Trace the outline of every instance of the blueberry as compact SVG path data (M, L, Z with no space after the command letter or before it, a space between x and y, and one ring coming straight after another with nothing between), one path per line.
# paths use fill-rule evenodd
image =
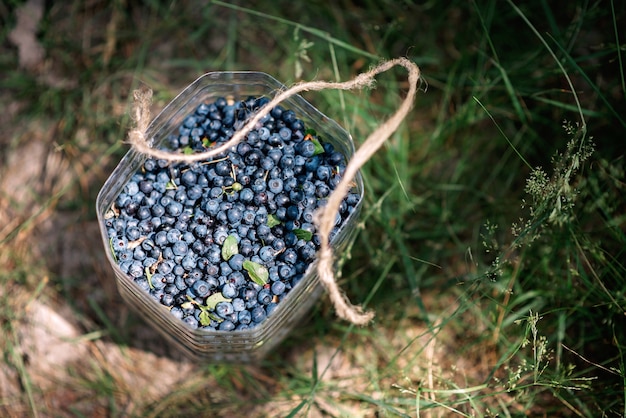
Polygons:
M261 223L261 224L257 226L256 232L258 237L263 240L267 238L271 232L271 231L270 227L266 224L265 223Z
M283 146L282 151L284 155L287 155L293 158L294 158L294 165L295 163L295 149L294 145L290 144L287 144Z
M144 268L142 264L142 263L137 260L134 260L130 265L128 269L128 274L133 277L137 278L141 277L144 273Z
M186 242L181 240L182 241L177 241L172 247L172 251L173 251L175 255L183 256L186 255L189 250L188 246Z
M316 178L322 181L327 181L330 179L331 175L331 170L329 166L325 165L321 165L317 168L316 173Z
M237 153L241 155L241 156L245 156L246 154L252 150L252 149L251 145L247 142L240 142L237 146Z
M126 185L124 189L125 193L130 196L136 195L140 190L137 182L133 181L129 181Z
M186 186L190 186L195 185L197 181L197 177L193 170L185 170L181 175L180 180L181 184L185 185Z
M222 288L222 295L226 298L233 298L237 296L237 290L235 285L231 283L226 283Z
M124 273L127 274L129 274L130 267L133 263L133 260L131 259L127 260L120 260L119 265L120 270Z
M135 258L134 256L134 252L130 250L124 249L123 249L117 253L117 258L120 262L127 261L131 261ZM137 260L141 261L140 259Z
M214 230L213 236L214 242L220 245L222 245L224 241L227 237L228 235L228 231L224 226L220 226Z
M259 163L259 167L265 171L268 171L274 168L275 164L275 160L268 156L266 156L261 159Z
M232 224L236 224L240 222L243 216L243 212L240 207L236 206L234 206L234 207L228 210L227 215L228 221L232 226Z
M246 309L242 310L238 313L238 321L240 324L247 325L251 323L252 321L252 316L250 311Z
M258 211L257 211L254 222L254 225L258 226L267 224L268 218L267 214L260 210Z
M231 302L221 302L216 305L216 306L215 310L216 314L223 318L224 318L233 313L235 311Z
M157 259L156 259L152 257L147 257L143 260L139 260L137 261L141 261L143 267L150 267L153 269L157 262Z
M254 192L251 188L245 187L240 191L239 192L239 200L244 203L249 203L253 201L254 197Z
M212 276L209 276L204 279L209 285L212 291L219 287L219 280Z
M244 224L249 225L254 225L256 217L256 213L254 211L250 209L246 209L242 214L242 218L241 220Z
M196 108L195 113L201 116L205 116L209 113L210 109L208 104L202 103Z
M232 270L237 271L241 270L243 268L244 256L240 254L235 254L229 259L228 263Z
M303 121L299 119L296 119L292 121L290 125L291 129L295 131L302 131L305 129L305 125Z
M193 267L186 269L180 264L176 264L173 268L171 273L172 273L173 276L182 276L184 273L185 275L186 270L191 270ZM172 281L173 283L173 279L172 277Z
M279 166L283 169L288 168L292 168L295 164L295 160L293 156L291 155L283 155L280 160L279 162Z
M221 259L221 251L219 246L215 245L210 245L207 250L205 255L209 262L215 264L219 263Z
M344 163L345 159L344 155L340 152L336 151L332 151L327 157L327 162L332 166L336 166L340 165Z
M260 193L265 191L266 189L266 182L261 178L256 178L252 183L250 187L254 193Z
M280 194L283 190L283 183L282 179L278 178L270 178L267 183L267 187L269 191L275 194Z
M132 255L133 253L132 257L136 260L143 261L147 256L146 252L140 247L136 247L133 252Z
M176 217L180 215L182 213L183 209L183 205L179 202L175 201L171 201L165 208L167 214L172 215L170 216Z
M128 200L124 206L124 212L129 215L134 215L140 207L139 203L136 202L132 200Z
M311 207L306 207L302 212L301 217L302 221L307 223L311 223L314 222L314 211Z
M148 195L154 190L153 183L152 181L144 180L143 180L138 183L139 192L140 191L145 194Z
M273 240L271 244L272 248L274 249L276 253L282 252L286 247L285 241L283 239L279 238L278 238L274 240Z
M166 237L167 241L169 244L173 244L177 242L181 239L182 235L181 231L175 228L172 228L166 232Z
M153 159L149 158L144 162L143 166L145 170L145 171L150 172L156 169L156 161Z
M215 216L218 212L220 208L219 200L215 199L210 199L204 204L204 209L208 215L213 216Z
M279 105L275 107L270 111L270 115L276 119L280 119L284 111L284 108L281 106Z
M177 276L174 281L174 284L177 289L181 291L183 291L187 289L187 284L186 284L183 276Z
M206 257L199 257L197 260L196 267L203 271L207 272L207 269L211 264ZM205 245L203 244L202 244L203 246Z
M220 161L216 163L214 168L217 175L222 176L226 176L230 175L231 171L231 167L229 162L227 161Z
M248 287L243 290L242 295L243 299L247 302L252 300L256 301L258 291L253 287Z
M203 193L203 188L196 184L189 187L186 192L186 204L190 206L190 201L194 201L199 199L202 197Z
M263 156L262 152L257 149L252 149L251 151L247 153L244 159L245 163L250 166L258 166Z
M257 296L257 300L260 304L265 305L269 304L272 300L272 295L269 289L263 288L258 292Z
M170 312L175 317L182 320L184 315L182 310L180 307L176 306L171 309Z
M261 127L258 131L259 138L261 141L265 141L269 138L271 133L269 129L266 127Z
M231 301L233 308L234 312L240 312L244 310L245 310L245 302L242 298L238 297L236 298L235 298Z
M274 215L279 221L286 221L287 219L286 213L287 209L284 207L278 207Z
M234 189L233 184L234 186L235 181L236 180L231 177L224 177L223 182L223 187L226 188Z
M195 317L191 316L188 316L183 319L183 320L185 323L193 329L196 329L198 326L198 321Z
M279 137L284 141L288 141L290 140L292 136L292 132L290 128L286 127L282 127L278 132Z
M287 264L281 264L278 269L278 272L279 276L283 279L290 279L295 273L295 269Z
M138 227L131 227L126 230L126 237L129 241L133 241L137 240L141 236L141 232Z
M195 127L196 124L198 119L193 115L189 115L191 116L187 116L183 121L183 126L186 128L191 128Z
M298 257L296 252L293 249L289 248L283 252L280 256L282 260L283 261L289 264L294 265L296 262Z
M289 192L289 197L291 201L295 203L299 203L304 201L306 196L303 190L299 189L294 189Z
M283 111L280 118L286 123L290 125L294 123L297 119L295 112L292 110L286 110L284 111Z
M220 272L221 275L226 276L230 275L233 271L233 270L227 262L221 262L219 266Z
M224 320L219 324L218 329L221 331L230 331L235 329L236 327L234 323L230 320Z
M196 296L201 297L207 297L209 294L211 290L209 283L203 280L198 280L193 284L192 288Z
M267 192L263 191L256 194L255 195L254 200L253 200L255 205L260 206L267 204L268 199L268 195Z
M154 273L150 279L150 282L153 288L158 289L162 289L164 288L166 284L165 282L164 275L160 273Z
M297 147L297 151L301 156L306 157L310 157L314 156L316 149L315 144L311 141L306 140L306 141L301 142Z
M274 259L276 252L271 246L263 246L259 251L259 256L263 262L268 262Z
M295 163L294 172L296 174L302 174L306 172L305 166L307 159L308 158L304 156L297 153L294 157L294 165ZM304 142L308 142L310 141L306 141Z
M282 295L285 291L286 287L283 281L274 281L271 286L271 293L274 295Z
M194 227L194 233L197 238L205 238L208 234L208 230L207 226L203 224L199 224Z
M301 230L309 232L312 234L315 233L315 227L313 223L303 222L301 222L300 227Z
M171 307L174 303L174 295L170 294L172 293L165 292L161 299L161 303L165 306L167 307Z
M185 255L182 259L180 263L180 265L183 269L187 271L191 271L193 269L197 266L197 261L196 256L192 253L190 253Z
M309 245L306 245L302 247L298 250L301 259L308 262L313 260L315 258L315 254L316 252L315 248Z
M300 210L298 206L296 205L292 205L286 208L286 219L290 220L294 220L298 219L300 214Z
M173 261L169 260L164 260L159 263L158 262L157 271L160 273L165 275L171 272L174 266L175 265Z
M247 240L242 240L239 245L239 253L245 257L248 257L253 254L254 250L254 248L251 243L250 239L245 239ZM255 241L256 239L256 234L254 229L249 229L247 237L254 235ZM251 233L254 232L254 234Z
M259 323L263 321L266 317L267 315L264 307L262 306L256 306L251 310L252 321Z

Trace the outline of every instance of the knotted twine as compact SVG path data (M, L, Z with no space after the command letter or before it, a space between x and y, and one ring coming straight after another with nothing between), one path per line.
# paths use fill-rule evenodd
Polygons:
M405 58L397 58L382 63L366 72L360 74L350 81L340 82L315 81L298 83L276 95L271 101L258 110L252 118L225 143L208 151L194 154L181 154L152 148L145 133L151 121L150 110L152 89L134 90L134 104L132 117L136 125L129 133L129 143L139 152L155 158L176 162L191 162L209 159L226 151L241 141L271 109L286 99L303 91L315 91L331 89L344 90L360 89L373 86L375 76L397 66L403 66L408 72L409 91L396 112L369 135L347 164L343 177L328 198L326 205L318 209L314 219L321 242L319 251L317 269L320 280L326 289L338 316L356 325L364 325L370 322L374 316L374 312L363 310L361 306L352 304L347 297L340 289L335 279L333 268L334 255L329 240L341 202L351 189L353 180L359 170L397 129L412 107L417 90L420 77L420 71L417 65Z

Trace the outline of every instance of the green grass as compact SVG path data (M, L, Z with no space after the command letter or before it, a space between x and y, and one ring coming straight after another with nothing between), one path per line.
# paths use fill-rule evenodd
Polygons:
M265 7L214 1L199 9L194 2L145 1L141 3L103 2L48 6L39 36L58 84L19 69L15 50L9 47L7 28L0 31L0 85L5 102L19 103L19 110L11 120L0 119L7 139L0 139L2 162L28 139L28 126L53 122L54 130L45 137L70 164L73 181L53 194L40 197L9 234L0 238L1 347L8 376L17 376L19 390L0 403L2 413L53 414L61 396L74 393L62 411L79 416L97 412L112 416L252 415L289 416L620 416L626 414L626 267L624 137L625 131L624 4L582 2L450 2L343 1L333 6L315 2L275 2ZM145 387L134 387L128 376L149 374L155 353L179 362L107 286L114 278L101 264L89 265L84 276L63 277L55 259L36 259L28 250L45 227L45 217L63 213L80 223L94 223L96 191L128 147L122 142L129 125L128 112L132 89L144 82L155 90L154 111L161 108L198 75L212 70L255 70L267 72L287 84L303 80L347 80L384 59L405 55L422 67L423 81L413 112L363 170L366 198L358 237L344 263L340 283L352 301L376 312L374 324L359 328L336 319L329 302L323 297L306 323L258 366L213 365L184 368L170 392L155 399ZM22 301L48 301L69 307L85 339L94 343L87 358L71 367L59 390L38 388L20 351L18 331L27 313ZM347 129L358 144L398 107L407 89L404 71L379 75L375 89L356 92L311 92L304 96ZM106 350L118 350L129 370L120 370L106 359ZM15 2L0 8L0 21L13 25ZM87 286L103 287L96 300ZM99 253L97 237L91 253Z

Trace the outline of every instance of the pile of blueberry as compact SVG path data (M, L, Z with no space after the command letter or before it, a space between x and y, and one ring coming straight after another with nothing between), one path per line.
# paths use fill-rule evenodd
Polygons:
M251 328L263 321L304 276L320 245L313 220L314 213L326 200L341 178L346 162L345 156L311 130L290 110L277 105L239 144L213 159L194 163L177 163L149 158L130 179L104 217L112 253L121 270L134 280L136 284L192 328L216 329L226 331ZM230 139L258 109L269 101L266 97L250 97L233 103L221 98L200 105L184 119L177 133L167 137L167 149L188 153L205 151ZM361 197L353 190L343 201L336 222L334 234L354 209Z

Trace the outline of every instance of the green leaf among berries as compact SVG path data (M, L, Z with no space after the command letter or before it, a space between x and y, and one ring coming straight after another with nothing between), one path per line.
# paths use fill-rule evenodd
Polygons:
M269 214L267 218L267 226L271 228L280 224L282 222L273 214Z
M248 273L251 279L257 284L261 286L265 285L267 282L269 277L269 273L266 267L258 263L251 261L247 260L243 262L243 267Z
M238 254L238 249L237 240L235 236L229 235L225 240L223 244L221 252L222 258L227 262L233 255Z
M307 230L301 229L294 229L293 232L296 236L298 239L302 239L308 242L312 239L313 235L313 233Z

